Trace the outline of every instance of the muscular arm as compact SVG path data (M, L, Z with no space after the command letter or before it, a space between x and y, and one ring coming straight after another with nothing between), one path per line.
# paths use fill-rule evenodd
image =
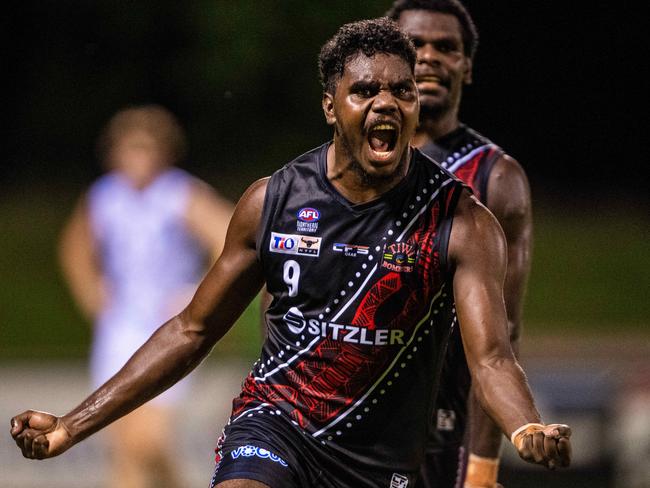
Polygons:
M81 312L89 320L93 320L99 313L104 304L106 291L99 260L97 255L98 249L92 233L87 202L83 197L77 204L72 214L64 226L59 243L58 256L63 275L74 299Z
M510 344L503 293L507 262L505 237L494 216L472 197L464 193L459 202L454 219L449 246L449 257L454 266L454 290L456 306L463 342L476 396L481 406L508 436L526 424L540 422L526 378L514 355ZM549 465L569 463L568 428L555 426L546 432L541 426L525 432L518 448L520 455L525 459Z
M224 252L200 285L193 299L186 309L160 327L117 374L68 414L59 418L40 412L29 411L13 418L11 433L26 457L35 458L51 457L60 453L159 394L193 370L227 331L260 289L263 280L255 248L255 236L261 213L267 180L261 180L250 187L238 204L228 231Z
M504 232L507 244L507 269L504 287L504 296L508 322L509 335L513 351L518 358L521 331L523 302L530 269L532 242L532 219L530 189L525 173L517 161L505 154L496 163L490 175L487 190L487 205L499 222ZM502 434L500 430L481 408L473 394L469 398L469 427L470 431L469 442L470 451L482 457L499 458Z

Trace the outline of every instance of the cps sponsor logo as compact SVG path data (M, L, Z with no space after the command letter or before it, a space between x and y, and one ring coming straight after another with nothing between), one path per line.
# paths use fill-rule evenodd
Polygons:
M297 213L297 231L300 232L313 233L317 231L318 227L318 223L321 217L321 213L317 209L310 207L306 207L300 209Z
M333 251L343 253L344 256L351 257L355 257L359 255L367 255L369 252L369 246L356 245L350 244L339 243L335 243L333 246Z
M323 238L291 234L285 234L272 232L269 247L269 251L276 253L299 255L314 257L318 257L320 252L320 245Z
M254 456L263 459L268 459L271 461L278 463L284 467L288 467L288 464L281 458L275 454L266 449L262 448L252 445L244 445L237 448L230 453L232 458L236 459L240 457L252 457Z

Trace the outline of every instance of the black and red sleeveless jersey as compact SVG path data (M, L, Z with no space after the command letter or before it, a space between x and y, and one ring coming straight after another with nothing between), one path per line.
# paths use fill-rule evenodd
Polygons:
M459 328L455 328L450 338L439 387L435 410L433 415L428 449L443 449L447 447L456 447L462 442L467 422L467 402L471 380L466 361ZM482 203L487 205L487 186L489 177L495 163L504 153L502 149L480 134L468 127L461 124L459 128L441 138L422 147L421 151L438 162L445 168L470 186Z
M258 238L259 255L272 302L266 314L268 336L259 359L244 382L240 396L234 400L231 424L265 406L272 406L274 415L286 419L288 428L296 428L321 449L362 465L416 472L422 458L426 432L447 340L456 322L451 276L447 271L447 246L455 207L464 184L417 150L413 150L407 175L398 185L374 201L353 205L340 194L326 177L326 158L328 143L290 162L269 179Z

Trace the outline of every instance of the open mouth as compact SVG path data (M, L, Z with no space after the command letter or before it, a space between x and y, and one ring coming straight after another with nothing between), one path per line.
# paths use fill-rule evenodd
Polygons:
M424 74L416 76L416 82L419 91L424 92L430 91L434 91L442 87L447 87L447 82L439 76L432 74Z
M420 83L421 82L426 82L433 83L442 84L442 80L439 76L430 74L426 75L420 75L416 77L416 82Z
M368 140L370 148L375 155L381 158L387 158L395 148L397 141L398 135L396 127L387 123L381 123L374 126L369 130L368 136Z

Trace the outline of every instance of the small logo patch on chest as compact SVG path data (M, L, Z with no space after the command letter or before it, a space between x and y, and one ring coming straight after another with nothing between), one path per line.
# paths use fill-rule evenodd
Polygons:
M270 252L286 254L302 255L306 256L315 257L319 256L322 238L318 237L292 234L285 234L272 232L269 247Z
M403 273L409 273L413 271L417 260L418 253L418 249L416 245L403 242L399 242L397 243L387 244L384 246L382 262L381 266L388 269L391 271Z
M408 485L409 481L407 477L403 475L397 473L393 473L391 480L390 488L406 488Z
M437 430L442 431L453 431L455 427L456 414L453 410L441 409L437 409L437 419L436 426Z
M318 230L318 223L320 219L321 215L317 209L309 207L307 207L299 210L297 214L296 230L299 232L313 233Z
M352 244L334 243L332 249L333 251L343 253L344 256L351 257L355 257L359 255L369 255L369 246L356 245Z

